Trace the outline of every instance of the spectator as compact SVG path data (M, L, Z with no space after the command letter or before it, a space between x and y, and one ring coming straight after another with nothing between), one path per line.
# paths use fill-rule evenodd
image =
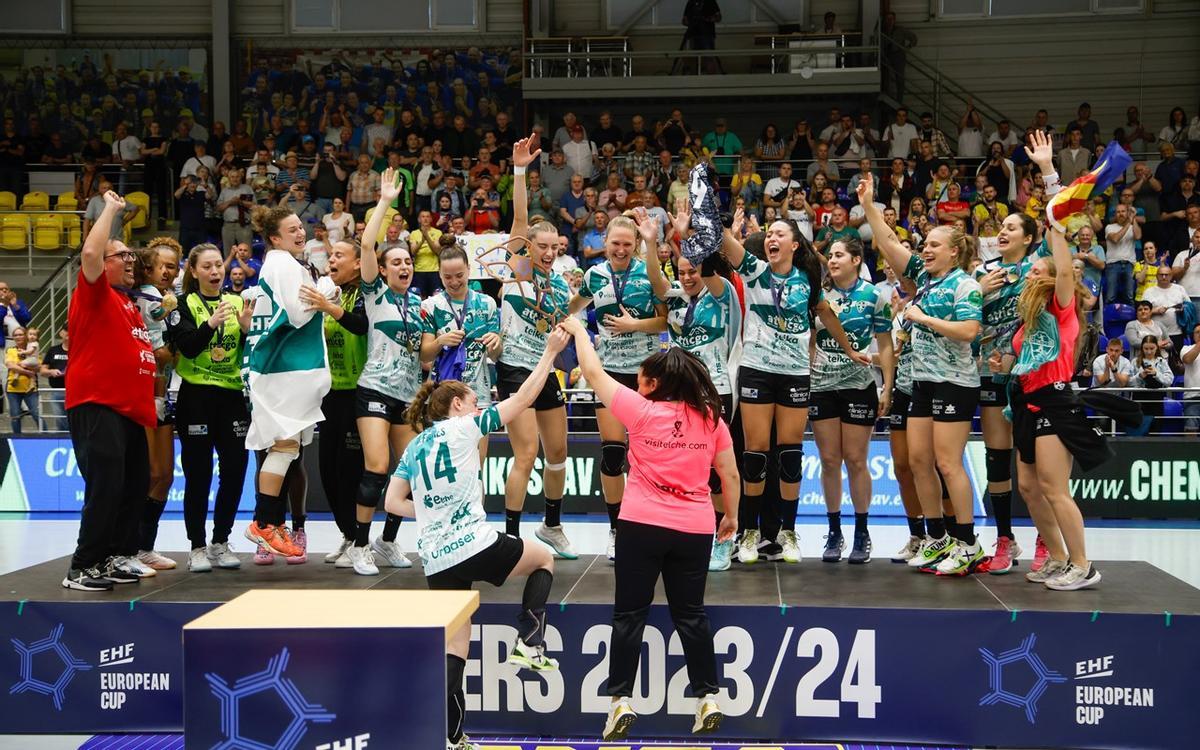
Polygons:
M318 222L313 227L313 238L306 242L303 253L304 261L310 265L323 275L327 273L330 253L332 252L332 244L329 237L329 233L324 223ZM245 273L241 267L235 266L229 270L229 282L230 288L240 283L241 287L245 287Z
M1000 143L1005 156L1011 156L1021 144L1021 139L1016 132L1012 130L1011 123L1005 119L999 121L997 125L997 129L987 136L986 141L989 145L993 143Z
M564 152L559 148L555 148L551 154L550 163L544 166L540 172L542 183L549 192L552 199L557 203L561 200L570 187L575 173L566 162ZM626 162L628 173L632 153ZM641 143L644 152L645 141Z
M676 170L676 164L671 153L664 149L659 152L657 161L653 163L647 175L647 186L658 198L660 204L666 200L668 191L671 183L674 179Z
M346 202L355 221L365 221L366 211L377 203L380 189L380 174L370 169L371 163L370 156L360 154L356 170L350 174L347 184ZM420 193L420 178L418 178L417 192ZM429 150L430 157L433 152Z
M494 191L490 193L482 186L473 192L470 206L464 216L468 231L476 234L480 234L498 231L500 224L499 197Z
M1168 250L1181 250L1190 246L1190 237L1188 211L1190 207L1200 208L1200 195L1195 191L1196 180L1194 176L1185 173L1179 178L1176 189L1168 191L1165 187L1160 199L1161 212L1160 218L1163 222L1162 230ZM1194 220L1191 229L1195 229Z
M681 23L686 27L684 39L692 50L715 50L716 24L721 21L722 16L718 3L714 0L688 0L684 9Z
M914 188L933 202L941 201L944 188L950 179L950 173L949 166L934 153L932 142L926 141L921 141L918 146L916 167L913 172ZM937 181L941 182L931 193L930 188Z
M245 287L256 287L259 282L259 274L263 262L254 257L249 243L239 243L226 251L225 266L227 270L227 283L231 280L235 269L240 271L243 278Z
M83 222L83 235L87 235L95 224L104 213L107 204L103 196L113 188L112 184L106 177L99 180L100 193L89 200L86 207ZM111 239L118 239L123 237L125 224L129 222L141 211L141 207L133 204L125 205L122 200L122 211L114 215L110 227Z
M559 221L560 231L570 233L575 223L577 210L585 206L585 189L583 177L579 175L573 175L570 180L570 188L559 198Z
M1186 149L1188 141L1187 128L1187 118L1183 108L1175 107L1170 112L1168 118L1168 124L1159 131L1158 139L1161 144L1173 146L1172 153L1177 149Z
M1191 336L1192 344L1184 348L1181 354L1181 360L1184 370L1184 386L1187 390L1183 397L1184 404L1185 430L1193 436L1200 434L1200 322L1192 329Z
M958 123L957 155L960 162L968 171L973 171L984 156L983 146L982 118L979 112L975 109L972 98L968 98L967 108Z
M980 192L980 199L973 207L972 214L976 237L983 238L993 238L998 235L1000 226L1009 213L1008 205L997 200L997 191L993 185L985 185Z
M631 151L627 153L625 160L625 175L628 180L632 180L635 175L649 175L654 165L655 156L647 150L647 140L644 135L639 135L634 138Z
M1091 106L1086 102L1082 102L1077 109L1077 120L1068 126L1068 134L1073 131L1081 132L1081 146L1090 152L1100 145L1100 127L1095 121L1091 120ZM1067 173L1064 177L1064 182L1068 183L1075 178Z
M332 210L321 218L317 225L325 226L330 244L353 239L355 219L351 214L345 212L345 202L340 198L333 198Z
M1067 133L1067 139L1068 145L1058 152L1058 168L1063 184L1068 184L1083 174L1089 172L1091 159L1091 149L1082 145L1083 132L1078 129L1070 129Z
M751 157L743 156L739 161L739 165L737 173L733 175L731 182L731 193L735 198L740 197L744 202L744 206L747 216L760 217L764 192L762 177L754 170L754 161ZM792 166L789 162L789 175Z
M201 141L192 141L194 155L183 164L179 173L182 177L195 176L199 167L204 166L208 168L211 174L215 174L217 170L217 164L215 158L207 154L207 147L205 142Z
M717 118L714 122L714 128L704 135L702 142L714 158L718 173L724 175L732 175L737 169L738 159L744 148L740 138L734 133L728 130L726 118Z
M471 189L478 189L481 176L485 174L490 175L494 183L500 174L500 169L498 165L492 163L491 158L491 153L484 148L480 148L477 155L477 162L468 172L469 176L467 186Z
M598 127L591 132L591 140L600 150L606 145L610 144L616 149L620 149L623 144L621 129L613 123L611 113L606 110L600 113Z
M846 209L839 205L832 209L828 225L823 227L819 230L813 243L813 247L823 255L827 255L827 251L834 243L842 240L859 238L858 232L848 224L848 215Z
M1197 310L1200 311L1200 208L1189 208L1189 213L1197 220L1196 225L1192 232L1190 245L1176 255L1172 266L1172 279L1185 290L1193 303L1197 306Z
M594 226L581 237L579 243L580 254L585 270L604 261L605 257L605 241L604 236L609 217L607 212L599 210L593 218Z
M390 144L393 139L393 126L385 122L386 113L382 106L373 108L371 115L373 122L364 129L363 141L366 145L366 152L371 156L381 156L375 145L379 140L384 144Z
M578 263L575 258L568 254L569 240L567 236L559 235L557 245L557 256L552 265L553 272L564 277L574 272L578 267Z
M848 218L849 225L858 232L859 236L867 247L873 247L874 234L866 218L865 207L857 203L850 210ZM873 202L876 208L882 213L889 208L877 200ZM863 266L868 270L874 267L874 264L868 263L866 257L863 262ZM871 252L868 257L875 254Z
M430 211L421 211L418 215L418 227L409 234L408 245L414 261L414 270L417 258L423 258L422 268L428 268L432 265L433 277L424 276L424 283L432 289L438 288L439 282L437 278L437 260L442 244L443 232L433 226L433 218ZM418 282L414 272L414 285Z
M127 192L129 182L128 175L135 162L139 161L141 157L142 142L134 135L130 134L125 123L121 122L116 125L112 145L112 162L119 165L118 192L123 195Z
M534 223L540 220L550 221L553 214L554 202L548 190L542 185L540 172L530 171L527 176L529 185L527 190L529 223ZM621 190L621 203L624 203L625 190Z
M696 131L691 131L688 141L679 152L680 164L689 170L699 163L707 163L715 169L712 159L712 153L703 143L700 133Z
M1182 347L1183 332L1179 324L1178 313L1184 303L1190 301L1187 293L1182 286L1172 281L1172 274L1158 274L1156 286L1146 290L1142 298L1153 305L1152 311L1153 319L1161 325L1166 335L1171 341L1175 351L1180 351Z
M621 187L620 175L614 172L608 174L607 180L604 190L599 193L598 200L599 207L607 212L610 218L620 215L625 209L628 192ZM531 202L532 200L532 186L531 188Z
M1166 142L1159 144L1159 151L1161 159L1154 172L1155 177L1160 185L1160 195L1165 197L1174 193L1184 173L1185 161L1176 155L1176 150L1173 144Z
M823 173L832 181L836 181L840 179L840 171L837 164L828 160L829 152L829 145L823 142L817 144L815 158L813 162L807 168L806 178L810 183L817 173Z
M783 161L779 166L778 176L770 178L762 190L762 198L764 205L777 208L783 204L790 190L801 190L800 182L792 178L792 163Z
M466 196L463 194L462 187L464 181L461 173L443 166L445 177L441 186L434 190L432 197L435 205L439 207L439 213L447 213L441 209L442 197L448 198L447 211L453 215L461 216L465 213L467 206Z
M910 203L917 194L914 181L911 175L907 172L905 159L901 158L891 159L889 174L881 181L879 198L884 204L893 208L898 215L906 213Z
M1106 248L1105 283L1106 302L1133 304L1135 295L1133 272L1133 265L1136 260L1135 243L1141 239L1141 229L1134 219L1129 206L1118 205L1113 223L1105 226Z
M1133 366L1129 359L1124 356L1124 344L1120 338L1115 337L1108 340L1105 353L1095 358L1091 366L1092 378L1091 387L1117 388L1127 387L1134 374Z
M221 233L222 247L227 249L238 243L250 244L253 239L253 231L250 225L250 214L255 202L254 190L242 182L243 173L241 169L233 169L228 174L228 184L218 193L216 209L221 212L223 221Z
M1173 383L1174 377L1166 356L1162 351L1158 339L1152 336L1147 336L1138 343L1138 352L1133 362L1134 375L1132 381L1133 387L1157 391L1157 393L1138 393L1136 400L1141 404L1144 414L1153 418L1150 429L1158 431L1166 426L1155 424L1163 415L1163 400L1165 396L1165 389Z
M65 321L58 331L59 343L53 345L46 350L39 368L39 374L47 378L50 390L43 399L44 412L43 419L46 429L57 432L67 432L67 426L65 408L65 374L67 370L69 358L69 335Z
M311 191L312 200L316 204L318 213L329 213L332 209L334 200L341 200L346 196L347 173L334 153L333 146L325 144L322 156L309 174L300 168L301 179L297 180L307 189ZM411 192L411 176L406 184L407 190L401 193L401 201ZM287 164L291 169L291 153Z
M908 110L901 106L895 113L895 121L884 130L883 141L889 145L889 158L903 158L908 154L916 151L916 143L919 139L919 133L916 127L908 121Z
M562 146L565 161L575 174L580 176L586 181L592 177L597 162L597 151L594 143L585 139L585 132L582 125L576 124L570 131L570 140Z
M645 119L641 114L636 114L631 117L631 129L625 135L622 151L627 152L634 150L636 144L636 140L640 135L648 144L653 135L645 126Z
M34 329L18 328L13 331L12 345L5 350L5 364L7 372L7 397L13 434L18 435L22 434L22 423L24 415L32 416L35 427L39 429L43 427L39 414L37 379L40 368L37 343L31 339Z
M670 207L673 212L678 210L680 200L687 201L689 196L689 169L681 164L676 171L676 179L671 183L667 193L667 197L665 204Z
M847 189L848 195L855 196L855 200L857 200L856 190L859 183L865 180L870 180L873 187L873 194L879 197L880 191L880 182L878 176L873 174L871 167L871 159L864 157L858 161L859 172L850 177Z
M1099 286L1105 272L1107 257L1105 248L1095 244L1094 233L1090 226L1084 226L1077 231L1075 238L1075 245L1073 249L1073 259L1081 260L1085 264L1084 273L1085 279Z
M1156 244L1152 241L1145 241L1142 246L1143 259L1135 263L1133 270L1136 286L1135 301L1141 301L1145 291L1149 288L1156 285L1160 266L1165 264L1169 260L1165 257L1159 261Z
M1016 195L1014 166L1012 160L1007 157L1004 146L1000 141L994 140L990 144L987 159L980 164L976 173L985 175L989 184L996 188L998 199L1004 202L1008 202Z
M11 339L15 330L26 326L30 323L32 316L25 303L21 301L7 282L0 281L0 321L3 325L3 334L6 339Z
M936 204L936 208L939 224L944 225L950 225L957 221L968 222L971 213L969 204L961 199L961 188L957 182L950 181L946 190L946 199Z
M811 160L817 142L807 121L802 119L797 121L786 145L788 156L795 166L800 166L802 162L806 162Z
M571 132L578 124L582 127L573 111L568 111L563 114L562 119L563 125L557 129L551 142L551 149L560 149L571 140Z
M435 158L433 150L431 146L426 145L421 148L421 153L418 163L414 167L415 173L415 203L414 207L417 211L424 210L431 210L433 190L440 185L444 177L441 166ZM377 202L378 193L374 193ZM359 177L360 181L368 178ZM365 207L362 212L365 216ZM355 219L359 219L357 213Z
M921 142L930 141L935 156L941 159L948 159L954 156L944 132L934 125L932 112L923 112L920 116L920 126L918 133L917 140Z
M1162 325L1153 319L1153 304L1148 300L1137 301L1135 308L1135 319L1128 322L1124 330L1124 335L1127 341L1132 343L1141 341L1148 336L1154 337L1164 349L1169 349L1172 345Z
M770 178L780 173L780 162L784 161L788 153L787 144L782 140L774 123L767 123L755 144L754 155L757 161L760 174Z
M1095 313L1098 307L1100 291L1099 285L1087 279L1083 275L1085 265L1081 259L1072 259L1072 266L1076 281L1082 286L1084 291L1080 296L1085 315L1085 320L1089 327L1084 332L1079 345L1081 352L1085 351L1085 346L1094 348L1098 343L1098 336L1095 341L1093 338L1096 334L1091 325L1095 323Z
M623 178L623 167L616 157L616 147L611 143L606 143L601 148L592 180L592 184L600 188L607 186L609 175L616 175L619 179Z
M3 121L3 132L0 136L0 191L8 191L18 195L23 194L24 171L26 144L25 139L17 132L14 117L5 117Z
M443 151L455 158L461 158L465 156L471 156L478 153L479 141L473 129L469 129L465 115L457 114L453 119L453 128L447 132L443 144Z
M839 107L830 107L828 115L828 123L820 132L817 140L828 143L832 142L836 135L841 129L841 115Z
M790 193L790 197L780 208L782 217L793 220L806 240L811 242L813 237L813 224L815 217L815 210L808 202L802 189L792 189Z
M668 151L673 155L677 155L690 138L691 129L683 119L681 110L677 108L671 111L670 117L656 125L655 134L655 142L662 148ZM697 0L703 2L712 2L712 0Z

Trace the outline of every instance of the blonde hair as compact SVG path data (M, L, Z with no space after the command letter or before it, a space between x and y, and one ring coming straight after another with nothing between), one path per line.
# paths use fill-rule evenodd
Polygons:
M531 241L539 234L546 232L553 233L557 238L558 234L558 229L555 225L548 221L543 219L536 222L528 227L527 235Z
M955 264L959 268L965 272L969 272L971 264L975 256L973 240L962 231L953 226L941 225L931 229L930 234L934 231L942 230L949 234L947 244L959 252Z
M613 229L625 229L631 231L635 239L634 256L640 258L644 257L644 243L641 237L637 226L633 219L627 214L622 214L609 220L605 230L604 238L606 242Z
M1044 276L1024 278L1024 287L1018 299L1017 310L1022 324L1028 332L1034 331L1041 313L1045 312L1051 298L1055 294L1056 282L1056 269L1052 258L1044 258L1048 273ZM1077 279L1074 283L1074 304L1080 335L1087 328L1083 305L1085 290ZM1083 353L1077 350L1076 359Z

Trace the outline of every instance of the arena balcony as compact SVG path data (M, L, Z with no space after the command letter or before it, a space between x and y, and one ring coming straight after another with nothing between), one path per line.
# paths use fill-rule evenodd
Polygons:
M879 46L862 46L861 34L822 34L796 33L739 37L729 41L737 46L726 46L719 40L717 50L661 49L664 40L644 37L558 37L527 39L525 44L523 92L525 99L558 99L579 97L660 98L669 93L673 97L740 97L867 94L880 92Z

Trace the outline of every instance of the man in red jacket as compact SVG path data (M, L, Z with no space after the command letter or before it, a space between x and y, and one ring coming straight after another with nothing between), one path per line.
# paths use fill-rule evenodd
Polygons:
M150 481L146 428L156 426L154 395L155 360L147 329L129 294L134 282L135 255L122 241L109 239L112 222L126 208L124 199L111 190L104 195L104 209L86 237L81 254L81 270L67 316L72 338L71 365L65 378L67 419L77 462L85 487L80 532L70 569L61 584L66 588L83 591L110 590L114 583L134 583L153 572L136 561L138 524Z

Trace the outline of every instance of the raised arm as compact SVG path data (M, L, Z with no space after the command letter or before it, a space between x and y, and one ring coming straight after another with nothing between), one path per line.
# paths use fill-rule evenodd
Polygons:
M557 328L549 334L546 348L533 371L525 380L521 387L510 397L498 403L496 407L502 423L507 425L513 419L532 405L545 384L547 377L551 374L557 355L563 351L570 339L569 334Z
M126 204L124 198L112 190L105 192L104 199L105 205L100 217L92 224L88 232L81 251L81 268L88 283L93 283L104 273L105 254L109 239L112 223L116 215L123 212Z
M874 202L874 180L863 180L858 183L856 191L860 204L863 208L868 222L872 230L875 245L899 276L903 275L904 271L912 257L912 253L903 246L894 231L885 223L883 215Z
M1056 271L1055 278L1055 297L1060 307L1064 308L1071 305L1074 297L1075 281L1070 249L1065 237L1061 231L1052 228L1049 233L1048 241L1050 246Z
M647 273L653 292L658 300L665 301L670 289L670 282L663 276L661 265L657 256L657 247L658 229L656 220L649 216L644 207L639 207L634 210L634 217L640 236L644 242ZM685 237L687 229L690 225L690 209L686 207L679 215L671 215L672 224L681 237Z
M734 215L731 229L724 229L721 252L735 269L740 267L745 258L746 251L743 245L735 236L732 230L736 228L739 234L741 229L745 224L746 217L743 209L737 209Z
M397 170L389 167L382 175L380 189L380 196L375 208L364 230L361 245L361 253L360 274L363 282L369 284L375 281L378 274L378 262L375 250L378 235L392 202L398 198L403 188L402 178Z
M606 373L591 341L590 335L580 320L572 315L560 323L560 327L574 338L577 356L581 372L597 398L606 406L610 406L620 384Z
M527 166L540 156L541 152L539 145L540 138L535 131L527 138L517 141L513 147L513 158L514 174L512 204L513 208L513 222L510 236L525 236L528 231L528 199L525 173Z

